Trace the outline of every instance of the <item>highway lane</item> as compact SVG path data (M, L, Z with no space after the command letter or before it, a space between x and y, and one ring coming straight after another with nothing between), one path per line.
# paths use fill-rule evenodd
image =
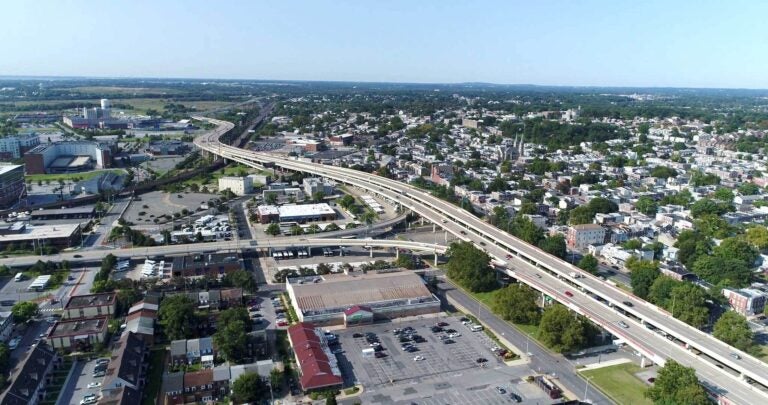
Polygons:
M274 248L278 249L308 247L355 246L394 248L403 248L421 252L443 254L447 248L443 245L427 243L384 239L354 239L314 238L306 236L274 238L258 240L243 240L192 244L164 245L159 246L104 250L94 250L64 253L42 257L28 256L0 259L0 265L15 266L29 266L42 259L59 262L65 260L72 262L101 260L108 253L120 258L144 257L175 254L241 250L246 249L265 249Z
M574 283L641 318L646 319L654 325L684 341L689 342L719 361L768 386L768 369L765 364L745 353L739 353L741 360L732 359L729 355L737 350L671 317L668 313L586 273L563 261L547 254L478 219L462 209L431 196L427 193L400 182L348 169L332 167L261 153L234 148L218 143L214 137L195 140L198 145L215 153L252 165L271 163L290 169L318 174L340 181L356 185L398 201L434 222L440 224L454 234L484 247L489 243L498 246L499 250L495 255L501 262L508 253L521 260L536 263L538 273L554 273L569 279L568 272L577 271L584 278L570 279L568 283ZM745 398L754 392L745 382L723 379L716 384L724 388L732 400L737 396ZM686 351L683 356L677 351L664 352L664 346L675 345L665 339L654 351L650 357L661 363L673 353L673 358L686 364L692 354ZM717 370L720 376L713 379L709 369L714 365L710 363L697 366L698 374L712 383L720 377L731 374ZM637 341L653 340L655 334L640 327L642 338ZM625 330L617 330L616 335L631 340L631 334ZM557 279L554 283L560 288L568 288L569 284ZM530 284L539 289L543 288L540 281L530 280ZM620 320L631 321L629 317L616 313ZM577 309L581 303L565 300ZM630 301L634 306L626 307L623 301ZM600 312L607 310L605 305L601 304Z

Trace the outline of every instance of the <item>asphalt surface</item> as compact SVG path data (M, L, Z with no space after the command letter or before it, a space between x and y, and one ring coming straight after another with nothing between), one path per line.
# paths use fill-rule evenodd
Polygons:
M527 350L530 358L530 367L538 373L545 374L556 377L558 382L570 391L578 394L584 391L586 380L578 376L575 372L572 364L564 357L550 352L541 346L537 342L485 309L475 300L443 278L438 288L445 291L445 294L471 312L479 321L498 333L522 350ZM614 403L596 390L588 395L594 404L611 404Z

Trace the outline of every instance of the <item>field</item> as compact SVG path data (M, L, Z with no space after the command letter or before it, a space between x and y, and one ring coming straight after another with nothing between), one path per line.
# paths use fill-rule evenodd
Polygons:
M139 93L144 94L170 95L178 93L178 90L167 88L154 88L132 87L97 86L82 86L73 88L72 90L84 93L91 93L99 95L115 96L124 95L130 95Z
M126 172L121 169L111 169L107 170L99 170L79 173L61 174L39 174L25 175L25 180L29 182L46 181L50 181L54 182L60 180L68 181L77 178L84 180L90 179L103 172L112 172L116 174L123 174Z
M188 107L195 107L199 110L208 110L234 104L235 101L230 102L224 101L177 101L172 98L110 98L112 104L129 104L135 108L132 110L125 110L126 113L135 113L144 114L147 110L152 109L162 112L166 104L171 103L180 103ZM0 105L13 104L19 106L23 106L32 104L47 105L52 105L64 103L99 103L100 99L95 98L91 99L61 100L25 101L19 101L11 103L0 103ZM119 107L113 109L120 111Z
M634 364L627 363L614 366L605 367L581 372L584 377L590 379L590 384L597 387L609 397L618 403L625 404L634 404L651 405L653 402L643 396L647 386L638 378L634 374L640 371L640 367Z

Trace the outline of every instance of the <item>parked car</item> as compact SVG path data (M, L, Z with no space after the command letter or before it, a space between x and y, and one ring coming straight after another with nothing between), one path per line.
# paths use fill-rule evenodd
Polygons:
M109 363L110 361L110 359L105 358L101 358L96 360L96 364L99 365L103 364L105 365Z
M97 388L101 386L101 383L99 382L92 382L88 384L87 387L89 389Z
M506 393L506 390L503 388L499 386L496 386L495 388L498 393L503 395L504 394Z
M450 325L446 322L441 321L436 324L436 326L441 327L445 327Z
M514 393L510 393L510 397L513 401L517 403L521 403L522 401L522 399L518 394Z
M354 338L360 338L364 337L364 335L360 333L355 333L351 336Z
M488 360L482 357L476 359L476 362L482 364L480 363L484 363L488 361Z
M92 376L93 378L104 377L106 375L106 371L104 370L100 371L98 371L94 372Z
M421 361L425 360L425 357L420 355L418 355L413 358L414 361Z

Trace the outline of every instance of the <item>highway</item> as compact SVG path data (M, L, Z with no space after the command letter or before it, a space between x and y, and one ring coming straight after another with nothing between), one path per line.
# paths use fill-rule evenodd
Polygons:
M188 253L186 254L223 251L233 251L245 249L273 249L343 246L355 246L389 248L403 248L421 252L443 254L447 248L443 245L419 242L379 239L357 239L317 238L306 235L302 236L278 238L269 238L261 240L246 240L188 244L166 245L106 250L87 250L76 252L63 253L41 257L35 256L26 256L0 259L0 263L10 267L17 266L29 266L40 260L49 260L59 262L65 260L73 262L83 261L84 262L101 260L108 253L120 258L143 257Z
M739 403L755 403L755 397L761 398L758 402L768 402L768 394L752 386L733 373L716 367L715 363L671 341L643 326L648 323L707 355L726 366L768 387L768 367L765 363L718 340L672 317L669 313L532 246L481 220L461 208L437 198L422 190L401 182L350 169L319 164L297 158L289 158L266 153L244 150L220 143L216 132L195 139L195 144L211 153L255 167L268 163L292 170L311 173L365 189L408 208L460 238L471 242L484 249L495 258L494 262L515 278L549 295L575 311L584 315L633 346L646 357L659 364L671 358L682 364L695 368L700 378L709 386L716 387L724 402ZM216 120L206 119L225 128L227 123ZM616 324L621 320L631 326L625 329ZM590 297L587 293L600 297L607 304ZM580 278L571 278L570 272L576 272ZM570 291L572 296L565 295L565 291ZM731 353L739 355L737 360Z

